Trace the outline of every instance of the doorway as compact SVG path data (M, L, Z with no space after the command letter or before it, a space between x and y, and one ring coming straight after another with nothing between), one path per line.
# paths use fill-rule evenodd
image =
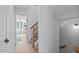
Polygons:
M76 20L70 20L64 21L60 27L59 32L59 40L60 44L59 42L60 48L60 53L74 53L75 51L75 47L78 48L79 48L79 26L78 28L79 21L75 19ZM76 24L76 25L75 26L75 24Z
M28 41L28 37L27 32L28 28L27 27L28 24L27 17L23 15L16 15L16 53L30 53L31 52L32 54L33 50L32 52L31 46Z
M27 39L26 33L27 29L26 31L27 23L26 19L27 21L26 16L18 15L16 15L16 52L25 52L26 39Z

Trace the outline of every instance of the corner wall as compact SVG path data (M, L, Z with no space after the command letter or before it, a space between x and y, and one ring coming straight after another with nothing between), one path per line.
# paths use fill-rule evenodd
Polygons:
M39 20L38 23L39 21L38 25L39 24L38 28L39 26L38 32L39 30L39 36L38 34L39 38L38 41L39 39L39 44L38 42L39 46L38 49L39 47L39 52L42 53L55 53L59 52L59 34L58 23L56 19L53 14L52 10L52 6L47 6L41 5L40 8Z

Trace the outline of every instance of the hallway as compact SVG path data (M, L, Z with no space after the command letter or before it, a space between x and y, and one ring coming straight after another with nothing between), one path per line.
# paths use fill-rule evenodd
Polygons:
M74 6L56 6L50 5L52 6L46 5L48 6L40 5L39 6L33 5L14 5L2 6L1 4L0 9L0 29L1 27L0 32L0 52L2 53L6 52L7 53L15 53L13 52L20 53L37 53L34 51L37 51L39 53L60 53L58 52L65 53L74 53L75 51L75 47L79 48L79 11L77 11L79 7L78 5ZM74 15L76 16L73 16ZM60 51L61 50L63 51Z
M18 34L20 38L17 39L16 44L16 53L35 53L35 52L32 48L30 43L28 43L27 38L27 34L25 33L21 33L23 34Z

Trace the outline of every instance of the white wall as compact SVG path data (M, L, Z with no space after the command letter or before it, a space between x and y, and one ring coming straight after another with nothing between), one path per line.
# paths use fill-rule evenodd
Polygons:
M67 45L67 47L63 49L62 48L60 52L63 52L67 53L71 52L69 53L74 52L74 47L79 47L79 26L78 29L74 29L74 26L72 26L76 23L78 23L79 25L79 20L77 19L71 19L66 21L61 22L62 26L61 26L59 31L61 31L59 33L60 37L59 35L60 46L63 45Z
M52 10L52 6L40 6L40 10L39 19L38 23L39 21L38 25L39 23L39 31L38 29L39 33L39 44L38 42L39 46L38 49L39 47L39 52L46 53L54 53L59 52L59 34L58 23L56 19L53 14Z
M6 52L4 53L8 52L6 53L11 52L15 52L15 26L14 13L13 6L9 5L0 5L0 52ZM4 42L7 37L7 41L8 40L10 41L7 43Z
M7 29L6 31L7 27L7 24L6 26L7 20L6 16L7 18L7 10L8 6L3 5L5 6L0 5L0 52L7 52L8 49L7 48L6 50L7 46L4 41L5 41L5 40L7 36L6 33L7 35Z
M15 42L16 38L16 34L15 36L16 32L16 27L15 23L16 23L14 16L14 9L12 5L11 5L7 7L7 37L9 40L8 52L13 52L14 54L15 50L15 46L16 40Z

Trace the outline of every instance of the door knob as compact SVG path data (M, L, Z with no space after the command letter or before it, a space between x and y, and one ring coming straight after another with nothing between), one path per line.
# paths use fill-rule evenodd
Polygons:
M5 42L6 43L10 42L9 41L6 37Z

